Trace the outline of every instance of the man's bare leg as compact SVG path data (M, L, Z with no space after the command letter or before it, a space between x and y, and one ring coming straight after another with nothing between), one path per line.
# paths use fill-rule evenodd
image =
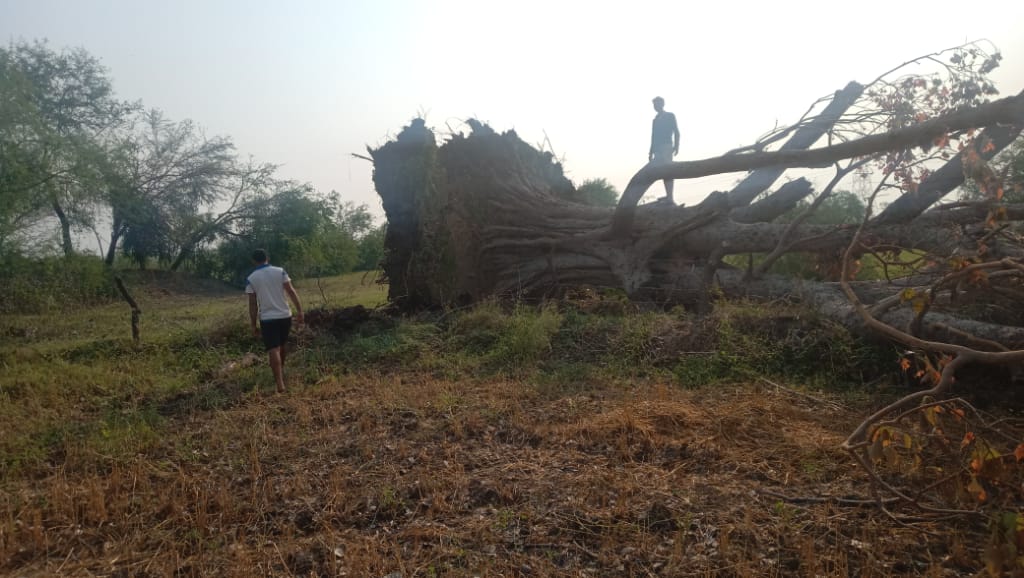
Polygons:
M280 351L282 374L282 381L284 381L284 369L286 365L286 359L288 355L288 349L286 343L282 343L280 347Z
M285 392L285 386L283 376L283 372L282 347L276 347L268 351L270 365L276 384L276 388L278 392Z
M674 190L674 180L670 179L664 179L663 182L667 199L674 204L673 192Z

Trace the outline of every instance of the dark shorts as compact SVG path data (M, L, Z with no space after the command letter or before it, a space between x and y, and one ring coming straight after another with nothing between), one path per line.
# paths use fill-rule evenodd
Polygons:
M291 317L278 319L260 321L260 333L266 350L270 350L282 346L287 342L291 325Z

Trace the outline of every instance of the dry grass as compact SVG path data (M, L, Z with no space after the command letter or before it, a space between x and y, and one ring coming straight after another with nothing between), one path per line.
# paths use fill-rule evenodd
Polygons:
M588 318L552 308L511 312L487 305L455 318L449 327L417 320L386 322L377 330L337 339L308 330L299 334L291 394L257 396L270 377L244 326L244 301L238 294L193 296L162 286L144 293L144 346L137 351L124 343L125 311L119 303L56 317L25 316L0 320L0 367L0 464L12 464L0 474L0 574L16 576L389 576L840 576L959 575L979 569L984 541L977 528L924 526L934 537L897 523L877 509L805 497L866 497L866 478L837 447L871 403L803 396L787 389L729 382L746 341L711 360L668 342L686 324L667 315ZM331 305L374 304L383 291L349 275L320 284ZM319 291L311 281L299 289L315 306Z
M859 494L865 479L835 449L856 417L774 389L739 386L708 390L683 390L659 384L599 386L583 394L551 398L526 381L442 381L420 375L361 375L329 379L291 394L249 401L226 410L181 414L155 448L130 460L111 461L70 444L59 469L8 487L0 507L0 571L21 576L76 575L151 576L383 576L395 571L404 576L829 576L954 575L976 559L948 528L939 541L895 524L876 510L825 503L788 503L764 491L794 496Z

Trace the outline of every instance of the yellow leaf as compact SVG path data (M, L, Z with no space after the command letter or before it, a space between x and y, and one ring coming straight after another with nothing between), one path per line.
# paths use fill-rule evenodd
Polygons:
M912 307L915 313L921 313L924 309L927 302L925 298L915 298L912 302Z
M889 437L888 427L879 427L873 432L872 437L872 441L876 441L880 439L884 439Z

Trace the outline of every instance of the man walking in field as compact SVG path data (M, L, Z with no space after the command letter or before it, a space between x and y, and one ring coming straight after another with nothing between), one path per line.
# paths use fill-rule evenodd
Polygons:
M285 298L286 293L296 308L296 322L301 324L304 319L300 301L288 275L282 268L270 265L266 251L257 248L252 255L252 261L256 266L253 272L247 277L245 290L248 295L251 325L254 337L261 337L269 356L269 362L276 384L277 391L283 393L286 389L283 373L283 369L287 354L287 342L291 326L292 313Z
M678 154L680 135L674 114L664 110L665 100L659 96L652 100L654 108L657 113L653 120L652 127L651 145L649 153L649 162L653 164L664 164L672 162L673 157ZM673 193L674 183L672 179L663 179L667 200L674 205Z

